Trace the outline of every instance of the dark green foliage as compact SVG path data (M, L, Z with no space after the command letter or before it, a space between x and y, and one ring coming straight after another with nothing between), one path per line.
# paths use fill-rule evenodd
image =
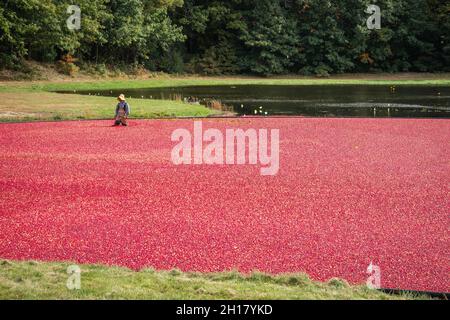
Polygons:
M242 29L243 33L240 37L248 54L244 58L244 63L243 68L251 72L264 75L288 73L290 69L294 64L297 58L299 51L298 45L300 40L297 31L297 21L289 17L286 11L281 7L280 2L269 0L257 0L250 1L252 10L246 11L246 17L247 27Z
M169 7L182 4L177 0L77 0L77 5L81 7L82 16L81 29L76 31L69 31L65 23L68 17L67 7L74 2L70 0L9 0L0 2L0 61L2 67L10 67L15 65L25 58L41 61L56 61L66 54L70 54L78 58L80 63L84 61L98 63L107 62L113 64L117 63L159 65L151 60L156 60L165 53L169 51L174 44L185 39L180 28L174 25L168 16L167 12Z
M433 34L428 36L432 36L433 43L435 44L436 54L434 63L439 63L442 67L441 71L450 71L450 0L429 0L428 2L430 10L431 20L433 22L432 26L435 30Z
M299 22L298 32L300 36L300 46L301 58L299 61L300 72L304 74L316 74L320 76L325 76L331 73L342 73L352 70L355 66L358 51L362 50L360 42L350 43L361 36L359 32L358 26L365 23L365 19L357 18L362 16L366 7L361 5L358 13L354 6L356 1L332 1L326 0L308 1L302 0L297 2L297 18Z
M183 26L184 33L188 36L185 45L185 58L187 62L188 71L213 75L238 73L242 71L239 65L238 56L243 56L242 44L239 38L246 26L242 20L243 18L242 12L236 10L242 2L241 0L219 1L197 0L185 0L183 8L178 9L175 15L175 19Z
M198 0L185 0L184 7L178 10L174 17L179 24L183 25L187 40L185 44L185 59L189 61L189 71L208 74L249 73L266 75L275 74L298 73L309 75L327 76L331 73L384 71L390 72L411 71L427 71L436 72L448 70L450 49L449 40L449 1L429 0L287 0L218 0L214 1ZM382 19L382 30L367 30L366 21L369 16L365 11L368 5L375 3L381 7Z
M59 61L68 54L78 59L76 65L99 74L106 74L106 65L125 66L138 70L142 66L150 70L174 73L190 72L212 75L220 75L244 73L266 75L296 73L309 75L326 76L333 73L356 72L401 72L405 71L438 72L450 70L450 0L207 0L76 0L82 11L82 30L70 31L66 28L67 6L74 3L70 0L2 0L0 4L0 68L18 69L24 59L51 62ZM369 15L364 11L370 3L380 5L382 12L382 30L368 30L365 23Z

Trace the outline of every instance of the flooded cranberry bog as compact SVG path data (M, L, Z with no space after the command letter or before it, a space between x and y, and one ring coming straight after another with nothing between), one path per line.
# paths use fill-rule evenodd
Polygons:
M291 118L264 118L242 117L227 119L202 119L203 127L224 131L228 128L257 128L278 129L280 133L279 172L273 176L262 176L257 165L174 165L170 157L174 144L170 138L174 130L181 128L193 130L193 120L133 120L128 127L111 128L111 121L40 122L0 124L0 258L20 260L66 261L126 266L137 270L146 267L206 272L234 270L245 272L256 270L272 273L307 272L313 279L325 281L333 277L343 278L354 284L366 284L368 265L380 266L382 288L439 292L449 292L449 184L450 125L447 119Z

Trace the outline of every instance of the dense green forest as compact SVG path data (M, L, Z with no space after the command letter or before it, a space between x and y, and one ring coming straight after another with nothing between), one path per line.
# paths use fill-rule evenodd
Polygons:
M450 71L450 0L220 0L0 0L0 67L10 69L19 68L25 59L46 62L58 62L69 68L68 73L79 67L101 68L125 65L142 66L149 70L177 73L187 72L212 75L229 74L257 74L261 75L286 74L323 75L348 72L402 72L406 71L433 72ZM382 26L380 30L369 30L365 24L370 14L364 12L369 4L376 4L381 8ZM70 31L65 23L68 18L67 6L77 4L81 9L81 30Z

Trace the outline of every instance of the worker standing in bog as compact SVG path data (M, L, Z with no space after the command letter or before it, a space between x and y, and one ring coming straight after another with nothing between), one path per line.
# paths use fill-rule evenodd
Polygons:
M121 125L126 126L128 125L127 120L128 117L130 113L130 108L128 104L124 95L125 94L121 94L118 98L119 103L117 105L115 115L115 124L113 125L117 126Z

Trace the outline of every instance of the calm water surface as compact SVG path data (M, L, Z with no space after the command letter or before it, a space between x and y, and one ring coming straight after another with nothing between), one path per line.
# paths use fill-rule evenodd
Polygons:
M325 117L419 117L450 118L450 87L428 86L389 86L345 85L311 86L261 85L241 85L237 86L202 86L144 89L134 89L106 91L84 91L76 93L116 97L123 92L128 98L141 99L161 99L182 100L203 104L211 100L218 100L231 107L233 111L240 115L255 115L302 116Z

